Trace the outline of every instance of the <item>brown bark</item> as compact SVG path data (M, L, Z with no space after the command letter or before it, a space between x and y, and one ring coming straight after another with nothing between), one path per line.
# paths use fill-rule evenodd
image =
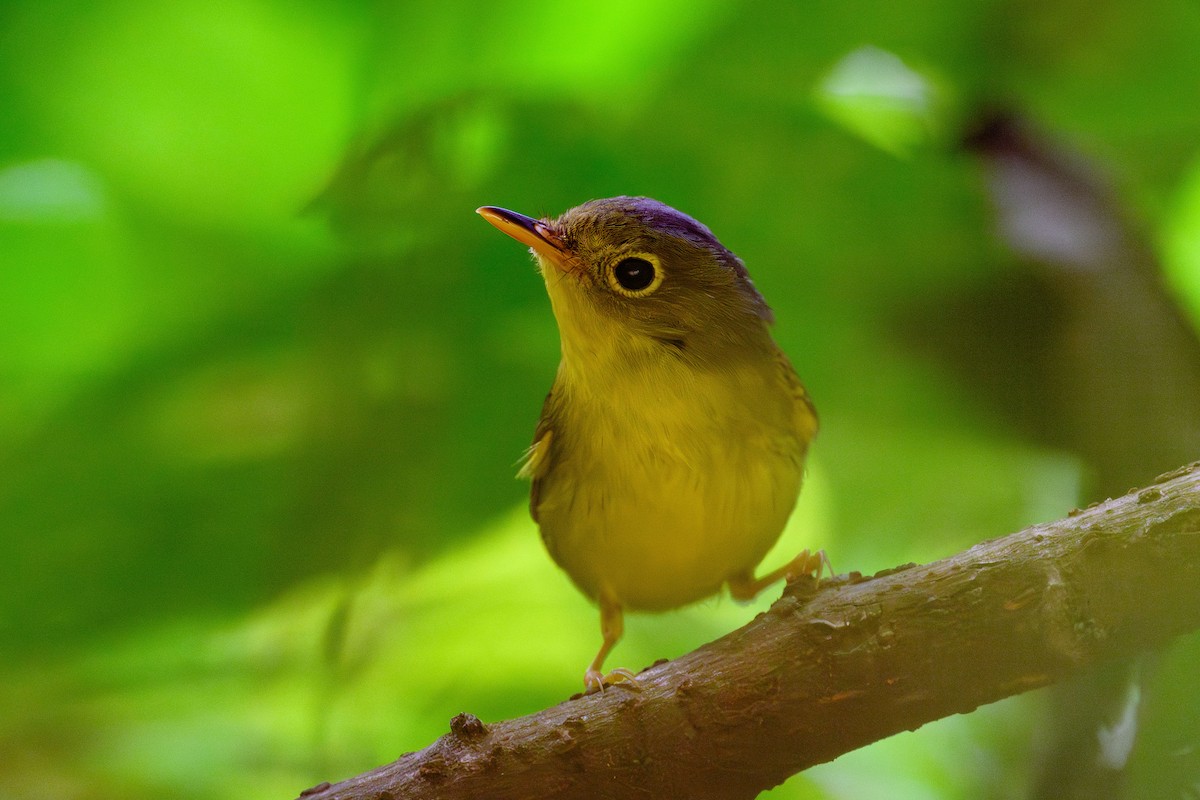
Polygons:
M972 548L953 557L924 566L907 565L866 579L851 575L822 583L819 591L802 582L789 586L771 609L742 628L672 662L651 666L640 675L638 691L617 684L598 695L577 697L527 717L485 725L466 713L453 719L450 732L425 749L338 784L315 787L307 794L320 800L407 798L618 798L637 797L750 798L799 771L898 732L1065 678L1094 663L1155 647L1200 626L1200 462L1164 476L1148 488Z

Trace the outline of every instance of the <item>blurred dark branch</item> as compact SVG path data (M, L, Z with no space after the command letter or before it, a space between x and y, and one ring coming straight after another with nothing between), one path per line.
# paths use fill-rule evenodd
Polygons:
M1019 263L971 297L937 298L935 307L918 309L913 316L944 326L933 348L961 370L975 390L1015 418L1036 441L1077 454L1087 466L1087 499L1110 496L1200 454L1200 336L1164 284L1163 269L1148 231L1104 178L1104 170L1016 114L983 115L963 144L981 163L1000 238Z
M1114 495L1200 454L1200 336L1165 285L1163 271L1150 233L1104 176L1107 170L1015 113L983 113L962 143L979 168L981 187L993 208L1002 265L982 272L975 282L926 297L897 316L899 337L921 353L946 365L989 415L1008 420L1032 442L1076 455L1083 468L1083 502Z
M1163 476L1148 488L990 542L930 565L901 567L869 578L843 576L813 589L811 583L791 584L770 610L742 628L675 661L651 666L639 676L639 691L619 685L595 696L577 697L527 717L486 725L465 713L452 721L450 732L425 749L338 784L315 787L305 795L326 800L398 798L595 798L681 796L700 798L749 798L802 770L901 731L1066 678L1098 662L1133 654L1200 627L1200 462Z

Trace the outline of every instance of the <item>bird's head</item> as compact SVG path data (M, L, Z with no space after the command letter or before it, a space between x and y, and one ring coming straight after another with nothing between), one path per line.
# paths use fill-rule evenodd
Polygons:
M709 364L748 350L759 352L771 346L767 327L773 316L750 279L742 262L719 242L704 224L650 197L619 197L589 201L553 219L535 219L502 208L482 207L477 211L498 229L531 248L544 278L562 338L564 358L594 362L674 356L698 364Z

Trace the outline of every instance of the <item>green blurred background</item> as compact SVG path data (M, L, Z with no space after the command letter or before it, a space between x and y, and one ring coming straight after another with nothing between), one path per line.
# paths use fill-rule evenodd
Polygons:
M572 694L598 642L597 616L544 555L514 472L557 364L557 331L527 253L472 214L483 203L541 216L612 194L650 194L701 219L744 260L778 316L777 336L815 397L824 422L799 510L771 564L806 546L825 547L839 572L935 559L1096 498L1098 468L1084 448L1031 433L911 324L945 312L952 338L980 333L948 298L982 292L1028 267L998 231L984 162L956 144L986 106L1013 108L1106 176L1122 216L1145 242L1193 329L1200 317L1200 9L1192 2L825 3L617 0L602 4L237 0L6 2L0 8L0 564L0 795L13 798L290 797L308 785L354 774L429 743L462 710L489 721L532 712ZM1030 695L903 735L792 779L772 797L1021 798L1036 767L1044 695ZM1175 797L1200 780L1195 637L1167 651L1148 699L1130 776L1135 797ZM718 599L670 615L632 618L611 663L636 667L684 652L747 621L756 611ZM968 358L981 371L1013 348L987 335ZM1149 409L1171 388L1149 383L1138 403ZM1134 467L1142 483L1177 462Z

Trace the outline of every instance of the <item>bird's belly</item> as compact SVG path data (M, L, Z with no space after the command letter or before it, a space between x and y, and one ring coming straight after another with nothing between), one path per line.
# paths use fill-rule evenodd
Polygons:
M737 446L684 454L643 451L628 446L619 457L576 464L573 469L553 472L577 476L569 482L548 475L542 486L538 514L543 537L553 558L585 593L594 598L604 591L626 608L652 611L673 608L714 595L730 577L753 570L778 538L794 506L800 487L803 453L789 442L741 442Z

